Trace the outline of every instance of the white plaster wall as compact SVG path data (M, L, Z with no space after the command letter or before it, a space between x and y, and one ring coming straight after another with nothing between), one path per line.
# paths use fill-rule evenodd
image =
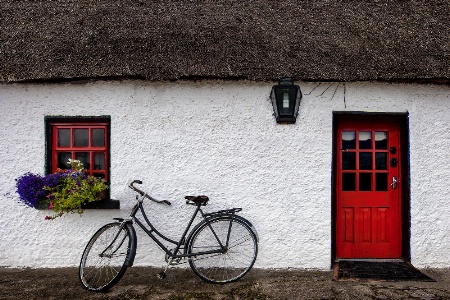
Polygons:
M168 199L174 204L170 207L150 205L156 222L166 227L163 231L174 239L181 235L181 226L187 221L193 208L184 204L183 195L205 194L210 196L209 210L243 206L243 215L253 222L260 236L260 248L256 268L329 268L331 255L331 187L332 111L410 112L411 206L411 243L412 261L416 266L444 267L449 265L450 227L448 220L450 209L448 205L450 174L449 162L450 136L450 94L448 86L365 83L300 83L304 96L301 104L299 118L295 125L277 125L273 117L271 104L268 98L272 83L206 81L202 82L150 83L135 81L119 82L96 82L81 84L0 84L0 141L0 198L0 266L21 267L77 266L86 242L100 226L117 216L126 216L133 204L134 196L126 185L133 179L143 179L143 187L157 198ZM44 116L111 115L111 197L121 200L121 210L87 210L83 216L68 215L54 221L44 221L47 211L37 211L19 204L14 179L27 171L44 173L45 155ZM163 253L139 232L139 246L135 264L163 266Z

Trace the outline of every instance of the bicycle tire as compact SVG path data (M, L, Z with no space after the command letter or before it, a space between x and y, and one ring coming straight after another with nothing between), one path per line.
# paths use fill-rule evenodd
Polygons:
M116 222L107 224L100 228L92 237L85 248L80 262L78 275L81 283L84 288L90 291L102 292L106 291L116 284L121 279L130 263L128 262L133 261L136 247L132 247L136 242L136 237L135 232L130 224L124 224Z
M189 256L189 264L194 273L202 279L210 283L227 283L237 281L250 271L254 264L258 253L258 240L256 235L249 222L241 217L226 215L215 217L195 228L188 242L187 249L189 255L203 251L207 251L221 249L210 227L210 224L223 245L226 245L228 230L231 221L231 229L230 233L229 246L225 253L206 254L194 256Z

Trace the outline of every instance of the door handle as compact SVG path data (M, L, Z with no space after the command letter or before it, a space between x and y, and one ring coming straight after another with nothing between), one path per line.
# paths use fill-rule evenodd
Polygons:
M392 177L392 181L391 185L393 189L397 189L397 183L401 182L399 181L401 180L396 178L398 177L394 176Z

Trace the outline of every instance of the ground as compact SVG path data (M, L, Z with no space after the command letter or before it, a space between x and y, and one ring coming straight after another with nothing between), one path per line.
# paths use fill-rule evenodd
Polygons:
M332 271L290 270L274 270L254 269L238 282L224 285L208 284L197 278L190 269L169 269L166 279L160 280L156 278L159 269L143 267L133 267L128 269L124 276L118 284L106 293L95 293L84 290L79 283L76 268L28 269L20 269L0 268L0 299L111 299L222 299L377 299L450 299L450 268L442 269L426 269L422 271L437 282L421 282L413 281L391 282L369 281L332 281Z

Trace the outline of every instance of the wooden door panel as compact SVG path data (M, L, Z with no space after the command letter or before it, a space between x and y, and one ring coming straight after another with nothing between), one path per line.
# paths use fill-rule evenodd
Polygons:
M377 238L377 242L380 243L387 243L388 241L387 236L388 238L388 234L387 230L389 226L387 221L389 208L385 207L379 207L377 208L376 223L377 224L376 229L375 235Z
M361 223L360 228L361 238L360 242L363 243L368 243L372 242L372 223L371 210L373 210L369 207L362 207L361 209L360 207Z
M343 218L344 232L345 234L343 239L344 243L353 243L354 241L354 230L355 226L354 212L354 208L350 207L348 207L343 209Z

